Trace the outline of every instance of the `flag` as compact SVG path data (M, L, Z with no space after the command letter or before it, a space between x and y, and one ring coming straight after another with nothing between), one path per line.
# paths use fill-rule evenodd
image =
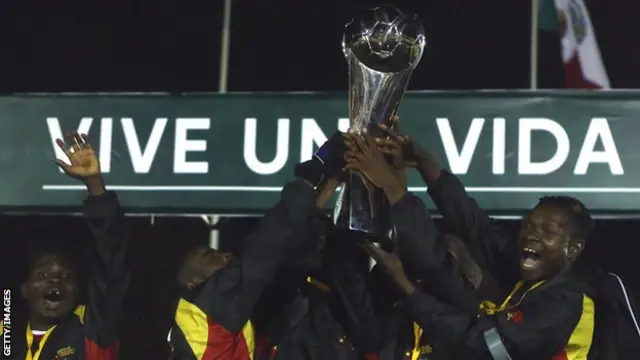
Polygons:
M565 82L566 88L581 89L610 89L610 82L601 55L592 23L584 0L540 0L539 19L539 28L545 30L558 30L561 46L561 54L564 67ZM552 16L555 15L555 22Z

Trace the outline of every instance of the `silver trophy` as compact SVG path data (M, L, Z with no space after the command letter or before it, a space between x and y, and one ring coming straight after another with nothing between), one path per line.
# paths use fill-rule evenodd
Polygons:
M388 122L396 111L405 91L412 72L421 59L426 43L423 26L416 16L403 13L391 5L385 5L368 10L353 19L346 25L342 45L349 68L349 112L351 123L351 129L359 133L370 132L374 137L379 124ZM338 228L363 232L375 236L388 236L390 229L388 217L388 206L383 191L375 187L360 173L353 171L348 174L337 201L334 212L334 222Z

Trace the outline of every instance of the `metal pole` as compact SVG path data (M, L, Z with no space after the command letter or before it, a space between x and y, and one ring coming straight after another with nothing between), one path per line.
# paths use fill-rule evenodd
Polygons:
M227 91L228 70L229 58L230 31L231 17L231 0L224 0L223 21L221 36L220 62L219 81L219 87L218 91L221 93L226 93Z
M539 0L532 0L531 15L531 28L530 51L530 90L537 90L538 86L538 38L539 16L539 11L540 5Z
M221 32L220 70L219 71L219 85L218 89L219 93L227 93L227 88L229 55L230 32L231 14L231 0L224 0L223 21ZM209 246L214 249L219 249L219 230L214 228L210 232ZM216 214L212 214L210 217L210 224L213 226L217 225L220 220L220 216Z

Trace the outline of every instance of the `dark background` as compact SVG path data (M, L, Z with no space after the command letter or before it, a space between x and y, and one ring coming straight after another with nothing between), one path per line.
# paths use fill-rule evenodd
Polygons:
M43 2L6 0L0 6L0 92L153 91L218 91L220 40L223 1L81 1ZM232 14L228 91L346 91L347 69L340 47L342 26L354 11L377 3L372 1L294 0L263 1L251 0L234 0ZM502 0L422 0L418 1L393 1L399 7L416 12L422 18L429 37L429 47L410 84L411 90L496 89L529 88L530 3L524 1ZM207 243L209 229L200 218L157 218L152 226L149 216L128 219L132 230L131 262L133 281L127 300L127 311L130 321L123 343L123 359L166 359L165 341L177 295L174 279L179 254L194 243ZM636 0L586 0L613 88L637 88L640 83L640 59L637 42L640 3ZM24 261L29 244L34 238L43 241L62 241L79 246L85 243L88 232L80 218L63 216L5 216L0 217L0 239L3 264L1 283L16 290L25 274ZM636 236L640 223L632 220L600 220L588 250L591 259L623 275L629 284L640 287L634 264ZM540 88L562 88L562 71L557 33L540 33ZM256 219L226 219L220 224L223 247L234 248L244 232L252 227ZM515 228L519 225L514 221L505 221L505 225Z
M81 1L44 2L6 0L0 6L3 51L0 57L1 73L0 90L5 92L66 91L217 91L218 80L223 0L201 1L160 0L156 1ZM359 0L280 0L276 1L234 0L232 9L229 91L344 91L347 85L346 66L340 47L342 27L355 11L379 2ZM473 0L397 0L392 3L417 13L422 19L429 37L429 49L413 78L410 89L505 89L528 88L529 82L530 1L494 0L477 1ZM640 82L640 65L636 35L639 31L640 2L633 0L586 0L606 67L614 88L636 88ZM540 87L562 88L557 34L540 33Z

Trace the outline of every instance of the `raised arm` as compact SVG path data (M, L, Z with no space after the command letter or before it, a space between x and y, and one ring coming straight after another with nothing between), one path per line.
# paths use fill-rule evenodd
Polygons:
M593 334L594 318L594 304L591 299L565 282L552 283L531 289L520 296L520 300L510 307L493 315L481 317L440 301L434 297L419 290L411 283L405 274L401 261L395 254L386 252L373 246L368 246L367 250L391 277L405 297L404 303L410 316L424 330L426 335L436 343L455 352L456 358L473 359L492 359L487 343L502 344L513 359L550 359L562 353L565 346L588 351L590 340ZM484 338L489 333L489 339Z
M303 180L299 179L286 185L281 194L281 199L259 223L257 229L246 237L241 258L235 259L208 277L202 285L185 293L178 303L175 318L176 328L172 329L169 340L173 347L172 358L180 359L186 356L185 352L193 353L196 359L214 359L244 360L251 359L255 350L254 327L249 320L264 288L272 279L285 253L301 239L301 234L315 212L315 193L313 187Z
M241 329L251 314L264 288L272 279L285 254L289 251L296 248L305 237L314 222L317 211L315 190L323 181L336 173L343 165L344 144L340 133L336 132L321 146L312 159L297 165L295 169L296 180L286 185L282 191L280 200L260 222L257 229L245 239L242 257L236 261L209 278L204 288L198 297L199 301L198 305L209 316L228 331L236 332Z
M482 268L508 283L514 282L513 275L517 274L517 263L512 260L517 259L515 241L503 228L489 218L488 214L478 206L475 200L468 195L463 185L457 177L443 169L437 178L426 178L428 186L428 191L433 201L445 220L456 235L467 244L474 257ZM508 266L508 272L505 268L505 263L514 267ZM422 166L436 166L432 164ZM421 170L422 174L427 170Z
M315 213L315 193L313 187L302 180L297 180L286 185L281 194L281 199L260 222L256 230L245 239L242 256L210 277L198 297L198 305L217 323L232 333L240 331L248 319L265 286L271 281L285 253L296 245L302 240L306 225L310 223Z
M400 135L388 127L383 126L382 130L386 133L387 138L378 140L382 150L388 154L400 151L407 166L414 166L428 186L428 192L437 208L454 233L467 244L473 256L482 268L497 277L505 273L504 264L510 263L513 256L514 247L510 246L510 239L501 228L491 221L488 215L467 193L464 187L457 177L446 171L442 170L432 155L428 153L407 135ZM504 281L510 283L514 280L507 275Z
M59 159L55 161L69 176L81 180L86 184L89 195L85 201L83 210L85 218L93 236L92 248L93 252L91 275L87 291L87 303L76 310L84 329L86 358L100 360L116 360L121 327L123 303L129 281L129 276L125 262L127 243L123 223L123 214L116 196L113 192L107 192L101 176L99 161L85 134L71 133L66 135L68 143L73 145L67 147L62 140L58 138L57 143L68 158L69 163Z
M121 332L123 316L122 312L125 295L129 284L129 273L126 265L127 239L123 224L124 217L115 193L107 192L91 196L92 190L84 204L84 214L93 235L94 241L95 257L91 281L88 285L86 311L84 315L85 343L87 358L96 359L116 359Z

